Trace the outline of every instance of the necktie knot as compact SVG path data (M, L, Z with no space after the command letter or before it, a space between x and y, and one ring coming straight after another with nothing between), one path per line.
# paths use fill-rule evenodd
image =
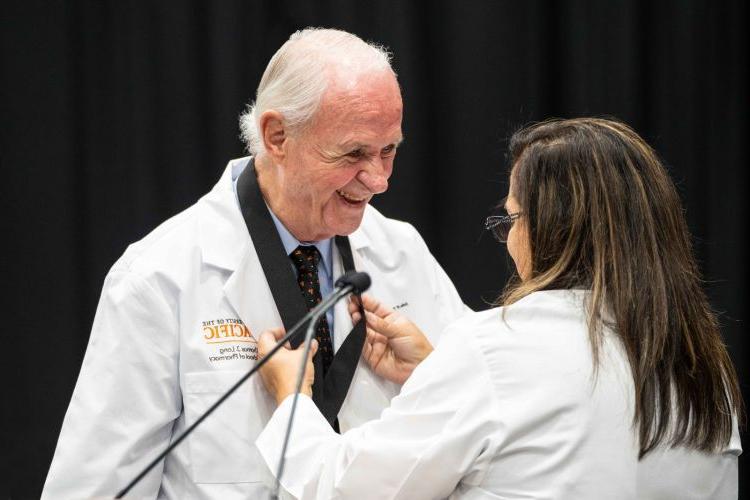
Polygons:
M317 267L321 257L320 253L316 247L311 245L307 246L299 245L290 255L290 256L295 266L300 273L302 271L309 272L314 270L317 271Z

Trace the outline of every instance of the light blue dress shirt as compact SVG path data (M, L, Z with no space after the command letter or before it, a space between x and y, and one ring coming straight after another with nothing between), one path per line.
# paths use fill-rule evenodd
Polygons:
M269 211L280 236L287 255L289 255L299 246L315 246L320 253L322 258L318 267L318 274L321 294L323 298L327 297L333 290L332 251L332 238L315 242L301 242L294 237L277 217L269 207ZM325 315L328 322L331 338L333 344L333 308L329 308ZM296 269L290 258L290 263L296 274Z
M318 267L318 274L321 294L324 299L333 292L333 271L332 238L315 242L301 242L295 238L273 212L267 204L266 205L278 232L287 255L289 255L299 246L315 246L320 253L322 258ZM332 345L334 340L333 332L334 327L333 318L333 307L326 312L326 317L329 327ZM233 179L233 189L239 206L239 200L237 197L237 183L238 176ZM290 265L296 276L296 269L290 258Z

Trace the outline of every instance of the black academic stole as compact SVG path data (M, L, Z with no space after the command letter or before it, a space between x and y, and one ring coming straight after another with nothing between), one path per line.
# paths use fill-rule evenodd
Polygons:
M289 329L301 319L308 311L298 285L295 273L259 187L253 158L249 165L241 174L237 183L237 192L242 214L285 329ZM361 310L363 319L353 328L337 351L324 379L320 356L314 357L315 377L313 387L313 400L328 422L333 426L348 391L361 354L365 338L364 314ZM335 241L345 272L355 270L350 243L346 236L336 236ZM303 335L297 335L292 341L292 346L296 348L303 341Z

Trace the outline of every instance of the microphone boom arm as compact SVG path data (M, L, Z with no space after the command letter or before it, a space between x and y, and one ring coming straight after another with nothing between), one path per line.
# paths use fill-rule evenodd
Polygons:
M326 300L321 302L315 309L307 328L305 338L303 342L304 346L304 351L302 361L298 373L295 392L293 396L292 406L285 433L275 481L275 489L271 499L278 499L279 495L281 480L284 468L286 451L290 439L294 416L302 386L306 369L307 360L311 347L311 341L317 323L320 318L329 308L346 295L354 291L354 286L347 285L329 296ZM321 307L327 300L329 302L325 307Z

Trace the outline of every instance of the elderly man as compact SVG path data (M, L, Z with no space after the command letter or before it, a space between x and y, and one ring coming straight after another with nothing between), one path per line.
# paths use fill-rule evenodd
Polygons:
M257 361L257 336L266 329L289 327L332 290L334 280L347 269L365 270L373 277L373 294L415 321L435 342L443 327L466 310L454 287L411 225L382 217L368 202L387 188L401 134L402 104L399 87L385 51L343 31L308 29L294 34L273 56L258 87L255 103L241 119L241 128L252 157L231 161L215 188L195 204L128 248L107 276L81 371L64 424L42 496L59 499L115 494ZM261 498L272 484L271 475L253 444L276 406L258 378L251 379L130 492L138 498ZM316 378L312 395L333 428L342 431L377 417L400 387L376 376L360 359L362 334L353 328L345 303L341 303L317 325Z

